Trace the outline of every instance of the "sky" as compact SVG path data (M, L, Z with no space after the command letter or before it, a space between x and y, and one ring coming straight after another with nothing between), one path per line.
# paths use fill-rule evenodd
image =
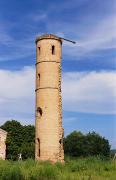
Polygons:
M63 125L65 132L65 136L75 130L83 132L85 134L94 131L109 140L111 147L116 149L116 68L116 0L50 0L42 1L44 0L0 0L0 126L8 120L15 119L19 121L23 124L35 124L35 118L35 67L36 56L35 45L35 39L36 37L45 33L49 33L76 41L76 44L72 44L64 40L62 48L62 88L63 110Z

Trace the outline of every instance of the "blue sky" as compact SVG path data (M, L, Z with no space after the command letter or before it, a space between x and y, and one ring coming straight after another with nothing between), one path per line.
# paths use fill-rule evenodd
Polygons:
M116 64L116 0L70 0L45 0L19 0L0 0L0 124L3 124L6 120L13 119L19 120L24 124L34 124L34 86L35 70L35 36L47 33L51 33L66 38L71 39L77 42L75 45L64 41L63 45L62 62L62 85L63 107L63 124L65 131L65 135L74 130L79 130L85 133L93 130L99 133L103 136L109 139L112 148L116 148L116 78L115 74Z

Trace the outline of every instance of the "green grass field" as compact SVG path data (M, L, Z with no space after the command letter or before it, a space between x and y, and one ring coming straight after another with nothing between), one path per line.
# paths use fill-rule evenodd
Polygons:
M57 163L53 165L51 163L47 162L37 162L31 159L29 159L25 161L14 162L10 161L0 161L0 180L116 180L116 161L108 160L102 160L99 158L89 157L91 158L81 158L72 160L68 158L67 157L64 165Z

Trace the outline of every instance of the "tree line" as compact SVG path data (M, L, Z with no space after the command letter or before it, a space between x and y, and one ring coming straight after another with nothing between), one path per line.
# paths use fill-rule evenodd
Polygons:
M94 132L89 133L85 134L85 135L80 132L75 131L71 133L65 138L64 139L64 146L65 154L70 155L68 156L78 157L83 156L81 157L94 156L100 155L98 156L103 156L107 157L110 156L110 148L109 141L103 137L98 134Z
M15 120L11 120L13 121L8 121L1 126L0 128L1 128L7 131L8 133L6 141L6 158L9 159L14 160L18 160L18 154L22 153L22 158L25 159L30 158L34 158L35 150L35 127L32 125L21 125L20 122L19 122ZM81 157L94 156L98 155L107 157L110 156L110 148L109 141L103 137L98 134L94 132L89 132L88 134L84 134L80 132L76 131L74 131L64 138L64 149L65 155L66 155L74 157Z

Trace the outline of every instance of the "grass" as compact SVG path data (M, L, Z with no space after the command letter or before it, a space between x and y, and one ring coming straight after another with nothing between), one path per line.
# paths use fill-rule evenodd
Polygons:
M11 161L0 161L0 180L116 180L116 161L99 159L101 158L98 157L91 157L87 158L83 158L75 159L66 158L65 164L58 163L54 164L54 165L49 162L38 162L31 159L24 161L15 162Z

